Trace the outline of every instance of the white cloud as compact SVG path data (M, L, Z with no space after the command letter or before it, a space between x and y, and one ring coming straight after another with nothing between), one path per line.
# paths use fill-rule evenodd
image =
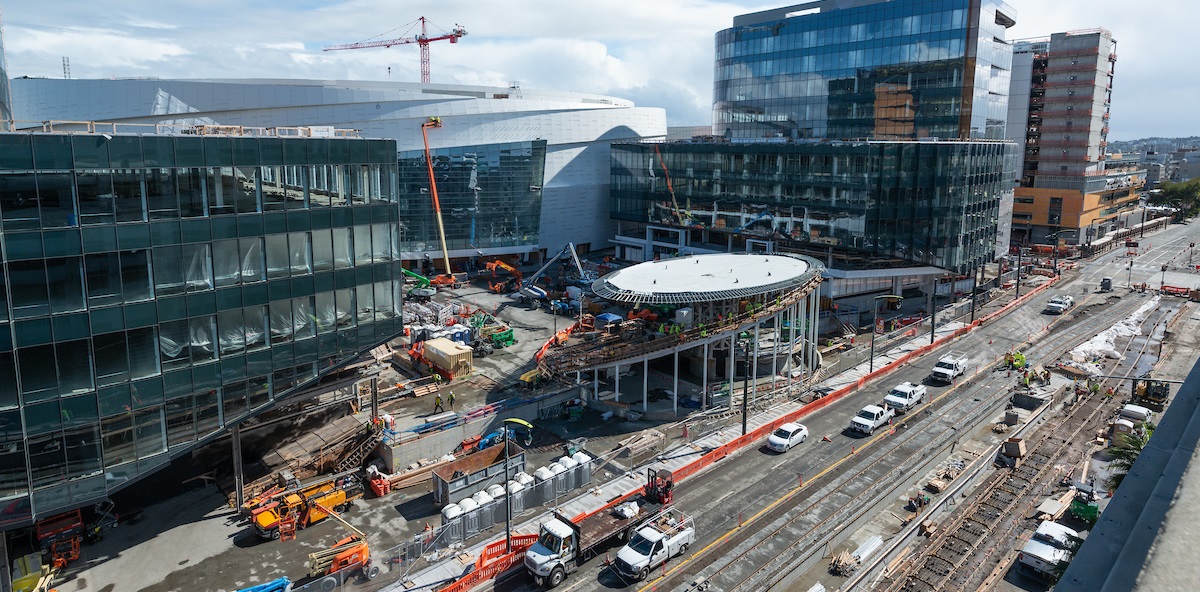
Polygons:
M788 5L799 0L769 3L751 0L517 0L467 3L424 0L385 4L374 0L216 0L163 3L159 0L121 0L121 13L95 0L44 0L37 2L9 2L3 7L9 75L61 76L61 57L69 57L74 78L153 75L167 78L230 77L389 79L414 81L419 78L418 49L415 45L341 52L321 52L324 45L362 41L390 30L385 39L417 34L416 17L428 16L432 36L460 23L469 33L458 43L436 42L431 45L432 81L505 86L513 80L526 87L608 94L667 109L671 125L705 124L710 121L714 34L732 25L733 16ZM1189 14L1193 5L1183 0L1160 0L1151 8L1132 10L1127 0L1008 0L1017 11L1017 25L1008 31L1008 38L1039 36L1061 31L1105 25L1119 40L1111 129L1114 140L1148 136L1196 134L1192 104L1198 83L1176 64L1191 53Z

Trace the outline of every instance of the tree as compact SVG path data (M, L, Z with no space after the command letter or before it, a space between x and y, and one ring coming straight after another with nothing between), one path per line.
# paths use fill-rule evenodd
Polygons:
M1154 424L1146 422L1137 424L1132 433L1117 435L1112 446L1107 451L1113 459L1111 464L1112 472L1106 483L1110 491L1115 491L1128 474L1154 430Z
M1152 192L1147 200L1147 205L1168 207L1175 210L1175 220L1180 221L1200 215L1200 177L1185 182L1177 183L1168 182L1163 185L1158 192Z

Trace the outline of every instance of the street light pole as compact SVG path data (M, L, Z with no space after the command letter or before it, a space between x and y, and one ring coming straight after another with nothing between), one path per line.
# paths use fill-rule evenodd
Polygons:
M874 318L872 327L870 349L869 373L873 372L874 362L875 340L878 324L878 301L881 299L894 299L903 300L902 296L891 294L887 294L874 297Z
M506 553L511 553L511 521L512 517L511 506L511 493L509 487L510 444L508 423L524 426L531 430L533 425L523 420L514 418L503 419L501 426L504 437L505 467L505 481L504 485L505 497L506 531Z
M1127 284L1130 290L1133 288L1131 279L1133 260L1131 259L1128 263L1128 271Z

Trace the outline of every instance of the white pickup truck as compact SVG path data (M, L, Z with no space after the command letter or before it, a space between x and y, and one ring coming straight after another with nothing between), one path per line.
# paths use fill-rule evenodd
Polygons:
M660 566L670 558L683 554L695 540L695 530L693 520L672 508L667 508L650 520L633 534L628 543L617 552L613 567L622 576L640 581L646 579L651 571Z
M907 412L921 403L927 393L927 389L925 385L917 384L910 382L904 382L893 388L885 397L883 401L887 406L897 410L897 412Z
M1072 297L1068 295L1058 295L1051 299L1044 308L1044 312L1050 314L1061 315L1074 306L1074 301Z
M856 416L851 419L850 426L851 430L858 431L870 435L878 428L888 423L895 416L895 410L890 408L873 405L869 405L860 410Z
M933 368L929 377L931 380L944 383L951 383L955 378L964 374L965 372L968 359L965 354L958 352L949 352L941 357Z

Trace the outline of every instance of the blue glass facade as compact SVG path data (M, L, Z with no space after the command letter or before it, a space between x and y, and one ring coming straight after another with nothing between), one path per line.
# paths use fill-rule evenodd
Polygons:
M1000 0L825 0L736 17L732 28L716 33L713 133L731 139L792 138L1004 138L1012 49L1004 40L1006 29L1014 24L1013 11Z
M806 143L690 143L614 145L612 177L613 219L686 230L689 244L717 250L743 250L747 238L774 242L775 249L810 254L843 269L929 265L962 272L994 257L1001 229L998 214L1006 197L1010 202L1016 176L1016 144L997 142L860 142Z
M503 247L534 246L538 244L547 143L544 139L524 142L432 149L431 154L448 249L474 252L478 249ZM399 154L399 204L405 214L400 233L401 248L406 253L441 253L429 185L429 175L423 151L406 151Z
M0 243L4 252L0 291L0 529L102 498L251 414L264 409L402 331L395 141L379 140L260 137L0 133Z

